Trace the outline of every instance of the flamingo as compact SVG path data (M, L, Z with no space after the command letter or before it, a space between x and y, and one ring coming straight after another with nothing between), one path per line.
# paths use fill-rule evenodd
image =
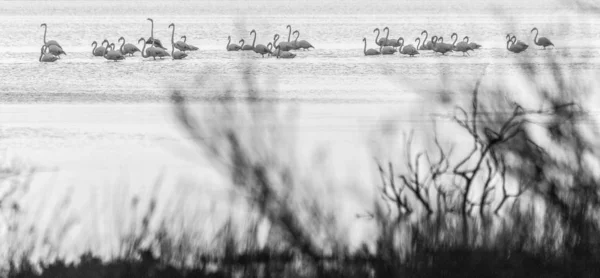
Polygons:
M539 40L538 37L539 31L536 26L531 31L531 32L536 31L536 35L534 39L534 43L539 46L543 46L544 51L548 46L553 46L554 48L554 44L547 38L545 37L539 37Z
M304 40L298 41L298 36L299 38L300 32L297 30L295 30L294 33L296 36L294 43L294 44L296 47L296 49L302 48L304 50L309 50L311 47L314 48L308 41Z
M67 55L59 44L54 40L46 41L47 27L47 23L43 23L39 26L45 28L43 40L44 44L47 48L48 52L60 58L60 55Z
M457 44L456 43L458 36L455 32L451 35L456 37L455 38L453 45L454 45L454 51L461 52L463 52L463 57L465 54L465 53L470 56L468 53L469 50L473 51L473 50L469 45L468 43L463 40ZM468 37L464 37L467 38L468 40Z
M54 40L46 41L47 25L46 23L43 23L39 26L45 28L43 40L45 46L46 45L48 47L52 45L54 45L62 49L62 48L58 42Z
M244 39L242 39L239 41L240 45L240 50L244 50L244 47L249 45L245 45L245 43ZM251 47L250 45L249 47Z
M172 47L176 48L181 51L182 51L186 52L184 51L188 50L188 47L186 43L182 41L180 41L174 42L174 35L175 27L174 23L172 23L168 26L169 28L173 27L172 43Z
M50 53L45 53L45 51L47 47L48 46L44 45L41 48L41 53L39 58L39 62L54 62L59 59L57 57Z
M397 41L399 45L399 53L406 55L409 55L410 57L414 57L414 55L416 55L420 54L418 51L420 44L420 38L416 38L414 42L418 42L416 49L412 44L404 46L404 40L401 36ZM401 43L399 42L402 41Z
M366 38L367 37L363 38L364 44L364 51L363 51L365 56L374 55L379 55L380 53L380 52L372 48L367 50L367 42Z
M104 53L105 47L104 48L104 43L107 43L108 45L108 41L105 39L102 43L100 47L97 47L97 42L95 41L91 42L93 43L90 45L94 47L92 51L93 56L97 56L102 57Z
M507 42L507 49L512 52L515 53L519 53L525 51L528 47L528 45L523 43L524 44L520 44L516 43L516 38L514 35L513 37L508 39ZM512 44L509 44L511 43L512 41Z
M187 44L186 39L187 41L187 37L185 35L180 37L182 38L184 43L186 44L187 48L187 50L191 51L195 51L199 50L199 48L190 44Z
M380 32L379 28L375 28L373 32L377 32L377 35L375 39L376 44L380 46L385 44L386 43L385 38L381 38L378 37L380 36ZM389 35L389 28L385 26L383 30L386 31L386 29ZM377 39L379 38L379 40Z
M507 34L506 37L506 39L511 40L513 40L514 37L515 43L515 44L521 47L529 46L527 44L519 40L516 40L516 36L513 35L512 38L510 34Z
M463 39L464 42L466 39L466 43L470 46L468 47L471 47L471 49L476 50L474 49L478 49L482 46L474 42L470 42L469 44L469 37L467 36L466 35Z
M253 44L251 45L245 45L243 42L243 38L240 42L242 43L242 46L241 50L244 51L254 50L254 46L256 39L256 33L253 29L250 33L251 36L254 31L255 36L254 37Z
M427 41L428 36L428 32L425 30L424 29L421 33L421 35L425 34L425 38L423 40L424 43L420 46L419 50L432 50L433 46L433 42L431 41Z
M106 48L103 56L105 59L115 61L115 62L119 60L124 60L125 58L121 52L120 51L116 51L114 50L115 46L114 43L111 43L110 45L111 49L109 52L107 48Z
M149 39L144 43L147 44L152 44L154 48L156 46L163 49L164 50L166 50L167 49L163 47L162 44L159 39L155 39L153 35L153 29L154 24L153 19L149 18L147 18L151 23L151 35Z
M398 40L388 39L389 32L389 28L387 27L386 27L387 29L386 40L384 45L394 47L394 48L399 46ZM385 27L384 30L386 30Z
M253 29L250 33L250 34L254 33L253 49L255 53L261 54L264 59L264 54L266 54L270 53L268 49L265 45L261 44L259 44L255 45L256 35L257 35L255 30Z
M449 52L453 50L453 45L449 44L443 43L443 38L437 38L437 36L433 36L432 38L433 42L433 46L432 50L435 52L442 53L440 54L445 55L445 53ZM434 39L435 37L435 41Z
M278 44L276 47L277 55L277 59L281 58L286 59L291 59L296 57L296 54L287 51L283 51L279 49L280 47Z
M146 58L153 57L155 61L156 60L157 52L158 48L152 47L146 49L146 41L143 37L138 40L138 43L143 42L144 42L142 51L141 52L143 58Z
M286 42L280 42L279 44L280 48L278 48L282 51L288 51L293 49L297 49L299 48L297 44L296 43L292 43L290 42L292 31L291 25L287 25L286 27L289 31L288 32L288 41Z
M139 48L137 46L130 43L126 43L124 37L120 37L118 41L119 43L121 40L123 41L121 46L119 50L123 55L127 55L128 53L131 57L136 52L141 52Z
M184 58L188 56L187 54L181 51L179 51L175 52L175 48L178 48L176 43L174 41L175 26L172 22L169 26L170 27L168 28L173 27L172 35L171 39L172 49L171 56L175 59L179 60ZM186 49L185 45L182 49Z
M380 47L380 53L383 55L391 55L395 53L396 51L396 49L390 46L385 46L384 48L384 44L381 44ZM385 39L386 45L389 41L388 39L389 33L389 28Z
M277 45L277 40L278 40L280 36L277 34L275 34L273 39L273 43L270 43L272 47ZM281 51L281 50L280 46L279 48L275 47L275 53L272 52L272 48L269 48L269 51L271 51L271 55L276 56L279 51ZM279 46L281 44L280 42Z
M272 49L273 44L270 42L267 44L267 48L271 51L270 55L269 53L268 56L272 56L273 55L272 52L273 54Z
M156 56L157 56L162 59L164 57L168 57L172 56L166 51L166 49L155 47L156 51Z
M239 51L241 48L242 47L236 44L231 44L231 36L228 36L228 43L226 47L226 50L229 51ZM243 40L242 41L243 43Z

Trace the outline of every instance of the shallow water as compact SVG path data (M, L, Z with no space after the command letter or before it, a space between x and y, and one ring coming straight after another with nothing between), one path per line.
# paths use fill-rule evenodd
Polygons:
M0 13L0 29L4 37L0 42L0 126L2 130L1 145L15 156L48 170L37 183L44 193L48 182L54 186L83 186L79 193L82 207L95 198L84 188L120 187L117 176L125 174L132 177L131 184L148 184L162 168L180 175L206 179L198 170L199 157L174 119L168 102L172 88L179 89L190 98L210 107L222 95L224 86L231 86L234 97L243 98L242 74L248 65L262 96L298 106L298 141L306 154L322 145L330 149L335 162L350 165L336 168L336 175L368 184L371 177L364 169L373 166L371 147L367 144L382 126L388 124L409 128L424 128L432 113L443 112L453 106L439 101L443 91L470 88L481 75L491 79L521 76L523 56L537 63L539 71L550 73L553 65L546 58L555 57L565 72L574 76L597 72L600 65L600 21L596 15L587 15L568 6L565 1L503 1L500 7L493 1L432 1L326 1L4 1ZM91 56L91 42L107 39L114 43L121 35L131 44L150 35L150 16L155 22L154 36L167 45L171 35L168 23L176 23L176 38L187 34L188 42L201 48L180 61L143 59L139 54L117 63ZM431 35L442 35L448 43L451 32L457 32L461 38L466 35L484 47L465 57L456 52L442 57L427 50L413 58L399 55L370 57L363 56L363 36L368 39L368 49L375 46L374 27L391 29L390 38L404 37L411 44L425 28ZM316 48L309 51L296 51L297 57L291 60L262 57L252 52L225 52L228 34L236 42L242 38L251 43L250 29L258 32L256 43L267 44L276 32L287 41L287 23L301 32L300 38L310 41ZM38 63L43 33L40 23L48 23L47 39L59 41L68 55L54 63ZM504 36L510 32L531 46L525 53L515 54L507 51ZM535 26L555 43L556 48L544 51L534 45L529 31ZM468 95L454 94L449 102L465 100ZM198 77L208 78L200 90L197 81Z

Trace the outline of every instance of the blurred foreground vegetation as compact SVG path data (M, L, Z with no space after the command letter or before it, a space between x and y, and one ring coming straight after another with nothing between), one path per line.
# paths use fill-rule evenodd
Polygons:
M149 203L139 230L130 237L124 238L120 254L109 261L91 253L81 255L77 262L67 262L59 256L50 261L35 262L30 259L28 252L11 249L8 253L9 260L3 276L14 277L526 277L600 277L599 183L598 124L590 115L587 101L596 88L588 88L575 82L555 65L551 82L540 78L534 64L526 65L524 73L531 88L526 102L514 97L502 87L482 89L478 82L472 92L464 92L471 97L469 105L456 108L449 120L469 139L457 145L443 144L456 135L434 131L430 148L415 147L412 132L403 141L402 165L381 160L376 166L381 178L377 188L381 198L363 201L373 203L372 209L359 215L356 221L369 221L377 227L372 246L365 242L360 248L352 248L334 236L340 233L335 213L311 196L297 195L312 180L296 170L293 134L280 128L284 120L272 101L262 101L248 73L246 81L247 99L235 101L228 92L208 111L192 111L183 94L176 90L172 94L174 114L192 140L228 178L229 182L246 195L249 206L257 216L243 229L230 220L219 230L216 247L204 249L182 231L178 236L162 230L152 233L148 226L155 213L155 199ZM18 216L18 202L7 202L18 191L16 186L28 182L9 182L12 189L2 196L2 204L8 218ZM266 220L271 226L266 242L258 243L258 224ZM10 168L4 171L6 180L24 174Z

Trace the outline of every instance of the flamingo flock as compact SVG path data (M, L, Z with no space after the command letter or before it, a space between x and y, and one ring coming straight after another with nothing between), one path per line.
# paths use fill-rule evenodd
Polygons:
M399 37L397 40L389 38L389 27L384 27L385 37L381 37L381 32L379 28L374 28L373 33L377 33L375 40L375 44L379 46L378 50L373 48L367 49L367 37L363 38L364 46L363 52L365 56L382 55L391 55L396 52L413 57L420 54L419 50L423 51L428 50L445 55L450 52L462 52L464 56L470 56L469 52L481 48L481 45L474 42L469 42L469 37L465 36L462 41L457 43L459 37L456 32L451 34L452 44L442 42L444 37L432 36L430 41L428 41L429 33L425 30L421 32L421 36L426 35L421 44L420 36L415 39L416 47L412 44L404 45L405 42L403 37ZM526 43L517 40L515 35L507 34L507 50L516 53L524 52L528 47ZM530 33L536 32L534 43L539 46L544 48L555 45L546 37L538 37L539 29L533 28Z
M231 36L228 36L228 42L226 48L227 51L253 51L258 54L259 54L264 58L265 55L286 59L291 59L296 57L296 54L290 52L290 50L297 50L299 49L308 50L315 47L307 41L303 40L298 41L300 33L297 29L292 33L292 29L291 25L287 25L288 35L287 41L282 41L277 43L280 37L279 33L273 36L273 42L269 42L266 46L262 44L256 44L256 31L253 29L250 33L251 37L253 35L252 45L245 44L245 40L243 38L238 42L242 45L232 44L231 41ZM291 41L291 34L295 35L295 40Z
M374 55L391 55L397 52L401 54L413 57L420 54L419 50L423 51L428 50L444 55L449 52L461 52L465 55L470 55L467 51L474 51L482 46L473 42L469 43L469 36L463 37L463 41L457 43L458 37L457 33L452 33L451 38L454 38L453 44L443 43L443 37L433 36L429 42L428 39L429 34L426 30L422 31L420 35L426 35L422 42L420 37L415 38L414 42L418 45L408 44L405 45L405 40L402 36L397 39L390 39L389 34L390 30L388 26L382 29L386 36L380 38L381 32L379 28L374 28L373 33L377 33L375 40L375 44L379 46L379 50L373 49L367 50L367 39L363 37L364 47L363 52L365 56Z
M462 52L463 56L470 56L469 52L481 48L480 44L470 41L469 36L465 36L462 41L458 42L458 33L451 33L452 43L444 43L443 37L435 35L428 41L429 33L424 29L420 35L424 37L422 41L420 36L414 39L416 45L407 43L403 37L398 37L398 39L390 38L390 28L385 26L382 30L375 28L372 33L376 33L375 42L378 48L367 48L367 38L363 37L364 47L363 52L365 56L384 55L392 55L396 53L413 57L423 51L429 50L442 55L453 52ZM137 51L144 58L162 59L166 57L170 57L175 60L180 60L189 56L187 52L199 50L199 48L187 43L187 37L182 34L181 39L175 42L175 24L171 23L168 27L171 31L171 52L169 53L160 40L154 37L154 21L150 18L146 18L151 24L150 36L146 39L142 37L137 41L138 45L141 41L143 45L141 50L134 44L126 42L124 37L118 38L117 42L121 46L115 51L115 44L103 39L99 46L97 41L92 42L92 55L96 57L102 57L110 61L117 61L124 60L126 56L133 57ZM287 59L295 58L296 54L290 51L299 50L309 50L315 46L305 40L298 40L300 33L297 29L292 32L292 26L287 24L286 29L288 33L287 40L280 40L280 34L274 34L273 41L266 44L256 43L257 32L253 29L249 32L253 43L248 45L243 38L239 40L240 45L231 42L232 38L228 36L227 40L226 51L252 51L264 58L265 55L278 58ZM60 55L68 55L56 40L46 40L48 28L47 23L42 23L39 27L44 27L43 44L39 58L39 62L54 62L60 59ZM527 50L529 45L517 39L515 35L506 34L506 47L509 52L520 53ZM539 29L535 26L530 33L535 32L534 44L545 48L555 45L546 37L539 37ZM381 35L385 31L385 38ZM295 36L294 41L291 36Z

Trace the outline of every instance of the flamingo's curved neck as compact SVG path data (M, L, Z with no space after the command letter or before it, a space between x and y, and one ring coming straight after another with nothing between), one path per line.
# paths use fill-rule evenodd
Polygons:
M453 47L454 45L455 47L456 42L458 38L458 35L454 35Z
M153 20L151 20L151 38L154 42L153 31L153 27L154 23L153 25Z
M228 40L228 42L226 48L227 49L229 49L229 46L231 41L231 37L229 35Z
M245 41L242 39L240 40L241 44L240 48L241 48L245 45Z
M367 45L366 38L362 41L364 41L364 53L366 56L367 52L366 54L366 49Z
M150 57L146 54L145 49L146 44L144 39L143 44L143 48L141 52L142 57L146 58Z
M537 40L539 32L537 29L535 29L536 33L534 40L534 42L537 46L538 43L538 40Z
M380 32L378 28L374 30L377 31L377 35L375 39L375 42L378 46L378 43L379 45L378 40L380 33Z
M256 37L256 32L254 32L254 37L252 47L256 46L255 45Z
M385 41L387 43L389 35L389 29L387 29L387 31Z
M173 58L174 49L175 47L174 46L175 42L174 44L174 38L175 26L173 23L172 27L173 27L171 40L172 46L172 51L171 55Z
M123 53L123 49L125 44L125 39L123 39L123 41L121 45L119 50L120 50L121 53Z
M172 25L173 28L171 41L172 43L173 45L174 43L174 39L175 25Z
M424 43L427 42L428 34L425 30L425 39L423 41Z
M389 35L389 28L387 28L386 36L386 40L385 43L387 43Z
M104 50L103 55L103 57L106 57L106 55L110 46L110 44L108 45L107 46Z
M45 46L46 44L46 37L47 29L47 25L44 25L45 28L43 40Z
M288 25L289 32L288 33L288 42L290 42L291 36L291 26Z
M418 43L417 48L418 51L421 42L420 38L417 38Z
M94 54L97 47L97 42L94 41L92 44L94 46L92 52L92 54Z
M296 43L297 45L297 41L298 39L300 34L299 31L296 31L295 45Z

